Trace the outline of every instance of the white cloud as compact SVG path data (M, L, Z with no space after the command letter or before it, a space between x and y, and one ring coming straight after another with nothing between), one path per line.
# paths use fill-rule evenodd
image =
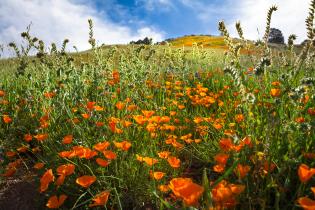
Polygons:
M244 32L246 38L253 39L261 38L264 34L266 23L266 18L268 9L273 5L278 5L278 10L272 14L271 27L277 28L281 30L286 39L291 34L295 34L298 36L297 43L299 43L306 39L306 33L305 20L308 14L308 10L310 1L308 0L265 0L240 0L235 6L233 10L234 14L234 20L228 20L227 23L232 35L236 36L236 32L234 28L235 22L240 19ZM259 32L258 36L257 28Z
M73 0L0 0L0 43L5 44L14 41L21 44L20 32L25 31L27 25L32 22L31 29L31 34L41 39L46 43L56 42L60 44L67 37L70 41L70 46L76 45L79 50L84 50L89 48L88 39L88 34L89 30L87 21L89 18L93 19L94 25L94 35L99 44L103 43L108 44L127 43L132 40L137 40L147 36L153 38L154 42L163 40L164 33L157 30L150 26L144 26L134 30L130 27L117 24L113 22L102 13L97 12L93 7L79 3Z
M183 4L193 10L197 18L201 21L203 25L207 26L207 24L213 24L214 19L224 19L232 36L237 36L237 33L235 29L235 25L236 21L240 21L243 27L245 37L249 39L256 40L264 35L266 23L266 18L268 10L272 5L278 5L278 11L274 12L271 23L271 27L281 29L286 40L290 34L295 34L298 36L297 43L302 42L306 37L305 19L307 18L310 0L239 0L236 2L235 0L215 1L211 2L204 0L197 1L193 0L178 0ZM257 28L259 32L258 36Z
M141 6L143 6L146 10L151 12L162 11L168 11L172 8L174 8L174 6L171 1L172 0L136 0L136 5Z

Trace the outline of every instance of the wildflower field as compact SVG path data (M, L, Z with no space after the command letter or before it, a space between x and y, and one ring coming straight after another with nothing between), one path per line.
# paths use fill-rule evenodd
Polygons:
M224 36L227 50L205 49L195 44L188 48L155 45L97 46L93 33L93 23L89 19L91 51L71 54L66 52L67 39L60 50L55 45L47 46L27 31L21 34L27 44L23 48L13 43L8 44L16 53L17 58L0 60L0 127L1 165L0 172L2 181L29 174L41 196L39 201L41 208L80 209L283 209L315 209L315 89L314 52L315 32L313 27L315 4L313 0L306 23L309 41L301 48L297 50L294 45L295 35L290 36L287 45L280 50L271 48L267 44L272 14L278 9L272 6L268 12L266 31L263 39L254 45L244 38L240 23L236 23L239 39L231 39L223 21L219 23L219 29ZM35 52L37 56L28 56L29 52Z

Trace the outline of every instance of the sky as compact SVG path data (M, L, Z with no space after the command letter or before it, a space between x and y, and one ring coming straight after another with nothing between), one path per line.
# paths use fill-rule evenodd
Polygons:
M72 46L76 46L79 51L88 49L88 21L90 17L94 22L94 33L98 44L124 44L146 37L152 37L154 42L185 35L196 34L218 35L218 21L224 20L231 35L236 37L235 22L240 21L244 32L245 38L253 40L261 39L264 34L267 10L273 5L278 5L278 10L273 14L271 26L280 29L286 39L291 33L298 36L297 43L302 42L306 37L305 20L307 16L310 0L185 0L0 0L0 44L5 45L12 41L18 44L24 44L19 34L26 30L27 26L31 24L30 34L49 44L54 42L60 45L65 38L70 40L68 51L73 50Z

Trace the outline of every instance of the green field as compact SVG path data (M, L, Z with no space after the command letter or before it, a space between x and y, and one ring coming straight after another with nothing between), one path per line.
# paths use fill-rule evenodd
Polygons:
M24 38L37 53L31 57L18 46L11 45L19 55L15 58L0 60L0 146L1 182L30 174L41 197L37 202L39 209L51 208L70 209L279 209L314 209L315 179L315 99L314 42L310 42L297 50L292 43L278 48L268 46L265 39L256 45L243 38L241 29L239 39L231 39L222 21L219 26L223 37L185 37L174 41L168 45L138 45L96 46L91 26L90 40L91 50L79 53L66 53L66 41L63 48L45 51L42 43L25 33ZM307 28L310 41L315 39L314 28Z

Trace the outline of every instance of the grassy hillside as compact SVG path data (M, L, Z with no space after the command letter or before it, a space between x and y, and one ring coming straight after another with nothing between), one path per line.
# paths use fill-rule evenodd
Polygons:
M223 22L220 22L220 28L229 47L224 47L223 37L185 37L173 40L172 46L151 46L135 45L96 47L91 23L90 31L91 51L67 54L64 47L47 52L41 43L32 43L33 38L23 34L37 50L37 56L20 55L15 59L0 60L0 147L0 183L13 178L34 183L41 200L27 200L43 207L67 209L172 209L301 209L314 209L315 163L315 79L314 42L309 42L298 55L292 44L280 50L271 48L264 43L249 50L235 39L230 38ZM7 199L22 206L17 196L24 196L6 185L7 189L0 189L0 195L13 195ZM312 27L308 32L315 37ZM0 209L6 209L0 202ZM201 43L209 47L201 47ZM187 49L181 46L187 44Z

